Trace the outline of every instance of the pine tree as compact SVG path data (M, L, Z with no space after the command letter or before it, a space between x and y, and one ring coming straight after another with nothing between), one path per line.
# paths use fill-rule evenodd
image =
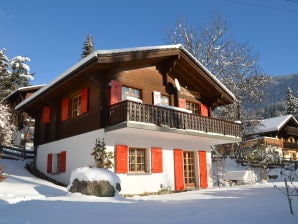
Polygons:
M84 43L84 45L82 49L83 49L83 51L81 55L81 58L84 58L89 55L94 51L94 44L93 39L91 34L89 34L86 39Z
M0 100L19 88L22 87L28 86L31 79L32 80L33 79L33 75L34 74L30 73L30 67L26 63L30 62L30 58L26 57L20 56L15 57L9 60L9 59L5 54L6 49L4 47L0 52Z
M1 51L0 49L0 100L7 95L8 95L8 91L6 87L6 84L7 80L10 76L9 69L8 71L9 65L9 60L7 56L5 54L6 49L4 47Z
M287 95L286 106L286 114L290 114L294 116L298 115L297 114L297 111L298 107L297 102L298 102L296 98L293 96L292 91L290 87L288 87Z
M95 162L95 167L100 168L104 168L106 169L111 168L113 167L113 163L112 160L114 157L112 152L107 152L106 149L106 145L104 141L104 138L101 142L99 138L97 138L96 141L95 145L91 154L94 158Z

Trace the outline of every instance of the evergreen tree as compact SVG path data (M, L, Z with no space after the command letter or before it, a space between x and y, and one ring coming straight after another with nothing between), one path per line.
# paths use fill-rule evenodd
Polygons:
M286 106L286 114L292 114L290 115L296 116L297 114L298 105L297 104L298 100L293 96L292 91L290 87L288 87L287 95Z
M8 69L9 67L9 60L7 56L5 54L6 49L4 47L1 51L0 49L0 100L7 95L6 83L8 78L9 78L10 74Z
M104 168L106 169L111 168L113 167L113 163L112 160L114 157L112 152L107 152L106 149L106 145L104 141L104 138L101 142L97 137L95 145L91 154L94 158L95 162L95 167L100 168Z
M33 79L33 75L34 74L30 73L30 68L27 64L31 60L27 57L18 56L9 60L7 56L5 54L6 49L5 48L1 50L0 51L0 81L1 79L0 88L0 100L2 99L14 91L21 87L28 86L31 79L32 80Z
M94 44L93 39L91 34L89 34L84 42L83 51L81 55L81 58L84 58L89 55L94 51Z

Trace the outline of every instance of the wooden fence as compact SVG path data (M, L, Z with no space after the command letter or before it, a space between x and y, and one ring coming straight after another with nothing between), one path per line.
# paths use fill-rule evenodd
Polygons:
M24 148L19 147L11 146L0 145L0 156L1 158L14 159L20 160L20 159L24 160L25 159L33 159L35 156L35 152L31 150L27 150Z

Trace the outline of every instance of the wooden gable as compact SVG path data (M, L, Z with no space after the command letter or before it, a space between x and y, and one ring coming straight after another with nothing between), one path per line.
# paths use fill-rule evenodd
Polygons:
M199 95L204 103L213 108L219 106L232 103L235 100L233 95L211 74L193 57L180 45L170 45L172 46L145 48L137 48L115 51L97 51L87 57L78 63L65 73L56 79L56 81L47 86L40 94L19 105L18 109L22 109L25 104L27 107L34 103L41 103L45 95L50 98L54 98L61 95L65 90L82 83L87 79L96 82L107 84L114 77L110 77L122 71L127 70L154 66L162 73L164 85L169 78L179 80L182 87Z

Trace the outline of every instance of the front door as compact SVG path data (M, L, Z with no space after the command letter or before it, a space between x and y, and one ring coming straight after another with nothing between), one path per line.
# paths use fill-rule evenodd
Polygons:
M185 187L190 188L196 187L195 186L196 181L195 174L195 156L194 152L189 152L185 151L187 152L183 152L184 162L184 177Z

